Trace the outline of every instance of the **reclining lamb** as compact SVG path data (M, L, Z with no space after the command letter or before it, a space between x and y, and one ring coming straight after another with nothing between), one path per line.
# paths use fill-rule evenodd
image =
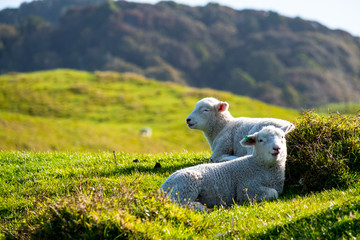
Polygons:
M270 118L251 118L245 117L233 118L228 109L230 105L226 102L222 102L212 97L208 97L201 100L196 104L195 108L186 119L188 127L191 129L195 129L202 130L213 152L210 159L210 162L221 162L230 160L247 154L251 154L252 149L246 149L238 144L241 139L260 130L265 126L272 125L276 127L289 127L292 129L296 127L293 124L285 120Z
M249 155L229 161L217 163L206 163L179 170L173 173L162 185L160 189L166 193L171 199L180 204L193 206L197 209L205 209L204 205L211 208L216 205L230 205L235 202L242 203L249 199L266 200L277 198L282 193L285 179L285 165L287 154L285 136L294 128L287 126L280 129L273 126L267 126L257 133L247 136L240 141L243 146L253 146L254 150L253 155Z

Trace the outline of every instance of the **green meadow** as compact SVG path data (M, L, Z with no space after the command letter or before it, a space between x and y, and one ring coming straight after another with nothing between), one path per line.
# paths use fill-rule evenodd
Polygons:
M358 116L337 114L319 115L313 112L300 113L294 110L269 105L247 98L208 89L198 89L150 80L136 75L105 72L92 73L68 70L58 70L23 74L0 75L0 239L292 239L355 239L360 237L360 120ZM185 119L198 100L207 96L213 96L230 103L230 110L234 116L264 117L269 116L287 119L295 123L296 129L287 136L288 156L284 192L277 200L264 202L253 200L242 205L220 206L205 212L199 212L174 204L164 197L158 190L163 181L172 173L178 169L207 162L210 156L209 147L201 132L187 129ZM152 137L139 136L139 130L146 126L152 128Z
M266 104L249 98L237 96L229 93L205 89L198 89L146 79L138 75L130 74L121 74L110 72L97 72L93 73L69 70L58 70L23 74L0 75L0 144L3 150L38 151L72 151L93 152L106 151L150 153L189 151L208 151L209 147L201 132L188 129L184 120L193 109L197 101L204 97L212 96L230 102L230 110L234 116L264 117L268 116L294 120L300 115L297 111ZM152 128L152 138L141 137L138 132L145 127Z
M331 189L313 192L302 191L294 186L287 186L283 195L277 201L261 202L255 201L240 205L218 207L207 212L200 212L180 207L166 199L157 191L163 181L175 170L208 161L209 153L128 154L123 153L114 155L110 153L55 153L3 152L0 155L1 164L0 223L0 238L11 239L219 239L315 239L355 238L360 236L360 187L358 183ZM161 168L153 167L160 162ZM295 195L294 190L299 191Z

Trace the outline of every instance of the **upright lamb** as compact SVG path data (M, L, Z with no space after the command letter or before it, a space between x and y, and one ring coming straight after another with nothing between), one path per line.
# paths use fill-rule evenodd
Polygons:
M205 205L211 208L215 205L231 205L234 201L240 204L249 199L266 200L277 198L282 193L284 184L285 174L285 164L287 155L285 135L290 132L293 128L288 126L280 129L273 126L267 126L257 133L247 136L240 141L243 146L253 146L254 150L253 155L249 155L229 161L217 163L210 163L202 164L176 171L162 184L161 189L175 201L183 205L194 205L201 209Z
M213 152L210 159L210 162L221 162L230 160L247 154L251 154L252 149L247 149L239 145L239 141L247 135L249 135L259 131L265 126L272 125L279 128L284 127L288 127L291 129L296 128L293 124L285 120L270 118L251 118L245 117L233 118L228 109L230 105L226 102L222 102L212 97L208 97L201 100L196 104L195 108L186 119L188 127L191 129L195 129L202 130Z

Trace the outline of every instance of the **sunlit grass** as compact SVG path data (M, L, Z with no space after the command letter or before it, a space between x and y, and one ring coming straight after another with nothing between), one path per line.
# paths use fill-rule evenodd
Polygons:
M0 239L220 239L349 239L360 236L359 139L359 117L343 115L320 116L309 112L301 116L297 111L265 104L252 99L214 90L190 88L169 83L160 83L136 75L105 72L92 73L66 70L50 71L0 76L0 184ZM293 121L297 127L288 137L288 160L284 193L277 200L266 202L250 202L229 207L217 207L206 212L199 212L178 206L162 196L158 190L164 180L176 170L208 161L210 154L208 144L200 131L190 130L185 126L185 119L200 98L212 96L230 103L230 110L233 116L266 117L276 117ZM139 130L146 126L151 127L153 133L151 137L140 136Z
M20 152L1 152L0 157L0 187L0 220L2 237L13 238L101 238L112 239L120 236L131 239L156 238L170 239L179 238L207 239L226 238L266 239L313 238L326 236L332 238L358 236L360 232L358 227L360 215L360 192L358 184L352 185L342 189L325 190L320 192L295 195L290 193L282 195L278 200L266 202L253 202L242 205L235 205L229 208L219 207L207 212L199 212L186 208L182 208L162 197L157 190L165 179L175 170L208 161L210 153L189 153L155 154L157 155L119 153L114 157L113 153L42 153ZM156 163L160 163L161 168L154 168Z
M49 150L66 151L106 151L111 150L129 152L152 153L179 151L204 151L209 149L207 142L200 131L193 131L186 128L185 119L193 109L197 101L204 97L213 96L230 103L230 111L235 116L264 117L277 117L293 121L300 115L297 111L266 104L249 98L237 96L229 93L205 89L196 89L169 83L162 83L132 74L121 74L109 72L97 72L93 73L69 70L56 70L32 73L5 75L0 76L0 149L7 150L22 150L45 151ZM151 127L153 134L151 138L140 137L139 132L143 127Z

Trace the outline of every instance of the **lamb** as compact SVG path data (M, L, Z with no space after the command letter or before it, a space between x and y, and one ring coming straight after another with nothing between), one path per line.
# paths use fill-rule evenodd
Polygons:
M267 126L257 133L247 136L239 142L244 146L253 146L254 150L253 155L244 156L230 161L215 163L206 163L179 170L175 172L162 184L160 189L173 200L182 205L188 205L193 206L198 209L204 209L205 205L210 208L216 205L223 205L228 206L235 202L240 204L250 199L263 200L270 200L278 197L283 191L285 176L285 164L287 155L285 135L293 130L292 126L287 126L280 129L273 126Z
M245 117L233 118L228 109L230 105L226 102L222 102L212 97L208 97L201 100L196 104L195 108L186 119L187 124L190 129L195 129L202 130L208 142L213 153L212 154L209 162L221 162L231 160L235 158L243 156L247 154L251 154L252 149L247 149L237 143L246 136L254 133L262 129L262 127L270 125L281 128L286 126L292 128L296 128L293 124L285 120L270 118L251 118Z

